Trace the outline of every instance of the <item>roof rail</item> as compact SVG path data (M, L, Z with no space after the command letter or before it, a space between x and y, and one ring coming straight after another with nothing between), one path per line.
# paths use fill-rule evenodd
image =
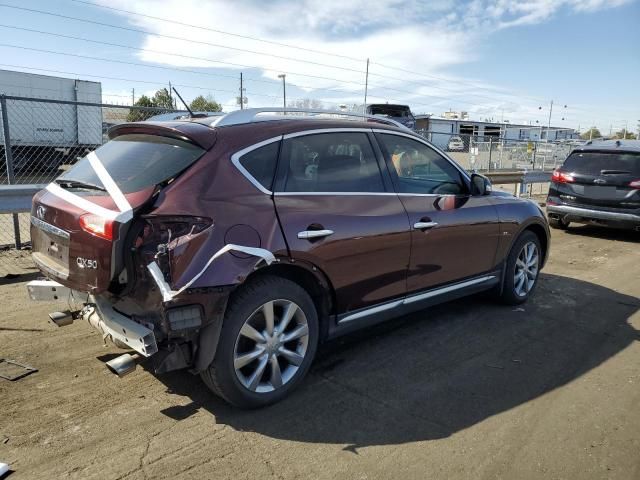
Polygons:
M217 118L211 122L210 126L217 127L242 124L254 122L280 120L286 120L286 114L296 114L292 117L301 117L297 114L311 114L312 117L317 119L321 115L349 117L355 119L367 120L367 119L405 129L410 130L405 126L398 122L388 118L372 115L338 111L318 109L290 108L264 107L266 108L253 108L233 111ZM271 113L282 114L277 116L270 116L258 117L262 113Z

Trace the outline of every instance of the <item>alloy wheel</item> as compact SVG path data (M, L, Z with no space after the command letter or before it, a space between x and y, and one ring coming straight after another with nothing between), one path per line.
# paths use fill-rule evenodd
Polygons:
M514 276L514 289L516 294L521 297L526 296L533 288L536 281L539 268L539 255L537 245L533 242L528 242L522 248L516 260Z
M259 393L271 392L288 383L295 375L303 361L307 352L309 341L309 326L303 310L294 302L283 299L266 302L247 318L239 332L234 349L234 367L237 378L248 390Z

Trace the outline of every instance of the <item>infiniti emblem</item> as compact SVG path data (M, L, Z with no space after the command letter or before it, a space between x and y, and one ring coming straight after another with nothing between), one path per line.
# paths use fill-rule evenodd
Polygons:
M41 206L38 206L36 212L37 217L42 220L44 220L44 218L46 211L45 207Z
M606 184L607 182L606 180L602 179L595 179L594 178L593 183L600 184Z

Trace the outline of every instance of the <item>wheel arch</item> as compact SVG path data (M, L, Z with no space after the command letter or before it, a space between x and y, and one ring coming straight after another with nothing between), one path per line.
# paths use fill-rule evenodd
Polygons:
M287 279L299 285L308 293L312 300L316 309L320 326L320 341L326 339L328 331L330 315L332 314L335 303L335 291L328 277L316 266L303 261L298 261L294 263L282 262L274 263L268 266L258 269L246 278L245 282L236 288L242 288L242 285L256 278L264 276L275 276Z
M543 226L537 222L533 222L528 225L519 232L518 237L526 231L530 231L534 233L537 237L540 243L542 251L542 256L543 260L541 268L545 265L548 257L549 247L549 237L547 229Z

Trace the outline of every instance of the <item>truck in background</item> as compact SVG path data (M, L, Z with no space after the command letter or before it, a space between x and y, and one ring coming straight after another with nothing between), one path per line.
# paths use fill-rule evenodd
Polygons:
M408 105L390 104L387 103L383 104L366 104L366 113L370 115L377 115L389 118L405 126L410 129L415 129L415 125L416 123L415 118Z
M10 143L12 147L14 172L19 173L54 171L64 164L75 163L75 159L102 144L102 108L98 106L79 105L67 102L102 103L101 83L97 82L4 70L0 70L0 95L7 95L6 101ZM4 154L4 131L0 128L0 158L7 158ZM17 99L12 97L22 97L26 99Z

